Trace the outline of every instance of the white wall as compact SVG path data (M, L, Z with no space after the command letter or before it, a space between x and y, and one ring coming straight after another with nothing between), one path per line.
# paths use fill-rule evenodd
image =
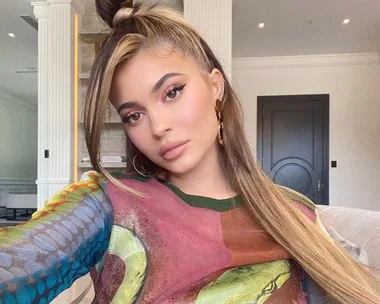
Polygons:
M37 176L37 107L33 105L23 104L9 96L5 96L4 94L0 94L0 179L11 180L15 179L24 180L36 180Z
M244 106L246 129L254 151L256 147L257 113L257 96L270 95L330 94L330 160L335 160L339 163L337 168L330 168L330 205L352 207L376 210L380 210L380 67L378 54L354 54L335 56L318 56L278 58L234 59L233 64L233 80L234 86L240 94Z

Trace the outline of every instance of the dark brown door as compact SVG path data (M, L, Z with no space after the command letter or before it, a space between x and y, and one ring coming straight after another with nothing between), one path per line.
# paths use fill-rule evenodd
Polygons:
M258 158L264 170L275 183L291 188L305 195L318 204L328 205L328 123L329 95L298 95L294 96L272 96L258 97Z

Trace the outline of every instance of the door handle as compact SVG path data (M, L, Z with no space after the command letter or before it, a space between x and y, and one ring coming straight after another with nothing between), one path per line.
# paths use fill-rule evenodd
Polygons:
M320 180L318 180L317 184L318 185L314 187L318 189L317 190L319 193L323 187L323 185L322 185Z

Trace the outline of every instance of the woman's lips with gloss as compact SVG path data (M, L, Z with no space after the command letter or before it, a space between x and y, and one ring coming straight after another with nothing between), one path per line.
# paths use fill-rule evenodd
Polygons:
M169 143L161 147L159 152L160 156L166 160L172 160L180 156L185 150L189 141L179 141L175 142Z

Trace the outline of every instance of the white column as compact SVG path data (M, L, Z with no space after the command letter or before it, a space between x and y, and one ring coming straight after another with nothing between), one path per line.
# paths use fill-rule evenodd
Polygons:
M45 157L45 150L50 150L50 140L47 127L49 122L48 83L48 32L49 12L49 8L46 2L42 1L40 2L33 2L32 4L34 8L34 14L38 20L38 101L38 165L37 182L37 203L38 209L42 207L43 203L48 197L48 184L45 182L49 179L48 170L50 163L50 159Z
M42 207L45 201L72 181L73 171L73 131L74 69L74 14L83 15L84 11L84 0L45 0L47 1L31 2L34 7L34 12L39 24L39 72L38 131L39 142L38 147L38 208ZM45 149L49 155L45 158Z
M210 46L220 61L224 69L227 76L231 80L231 68L232 46L232 4L233 0L184 0L184 15L185 19L198 29L201 35Z

